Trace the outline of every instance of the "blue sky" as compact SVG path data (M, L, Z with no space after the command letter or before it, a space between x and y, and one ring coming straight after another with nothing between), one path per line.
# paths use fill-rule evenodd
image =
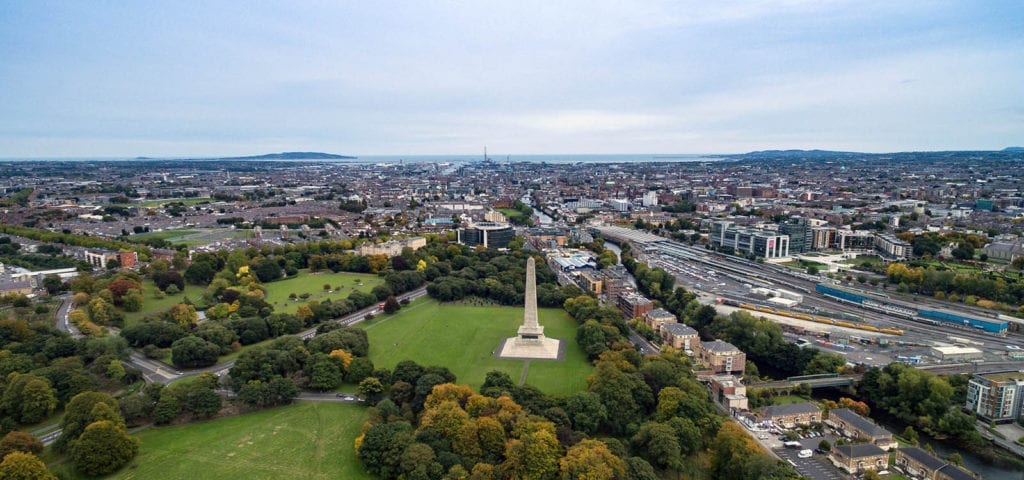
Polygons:
M1024 144L1024 1L869 1L613 2L598 1L218 2L56 2L0 0L0 157L235 155L300 150L353 154L477 154L486 146L495 154L616 153L731 153L765 149L814 148L879 152L912 150L993 149Z

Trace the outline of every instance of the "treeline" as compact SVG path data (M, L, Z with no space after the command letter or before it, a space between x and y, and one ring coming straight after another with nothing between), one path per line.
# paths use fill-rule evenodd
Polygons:
M0 233L14 235L46 243L55 243L88 248L101 248L115 251L124 250L137 250L141 260L149 259L150 253L148 248L119 241L68 233L57 233L46 230L6 224L0 224Z
M503 305L523 305L525 289L525 266L528 253L524 252L501 253L494 250L477 251L466 246L454 244L439 244L427 250L433 262L422 271L430 283L427 291L430 296L441 301L457 301L469 297L479 297L489 299ZM582 294L581 290L574 286L559 286L555 275L540 258L536 267L537 297L538 305L544 307L561 307L566 299Z
M551 397L530 386L517 386L505 372L490 372L478 393L467 386L454 384L455 378L442 367L421 367L412 362L401 362L391 374L391 385L370 401L377 401L354 446L367 471L384 479L489 480L529 478L543 480L582 478L597 480L653 480L682 473L727 479L799 478L789 466L768 456L741 428L718 414L701 385L692 377L687 359L676 351L643 358L631 349L603 353L589 382L589 389L566 397Z
M977 272L957 272L932 266L926 267L912 267L902 263L891 263L885 272L889 282L897 285L900 290L935 296L937 298L958 301L962 300L969 303L1010 312L1021 309L1013 307L1024 304L1024 282L1009 280L989 273Z
M16 430L46 420L63 408L62 431L55 448L70 455L71 461L79 471L88 475L101 475L117 469L129 461L137 450L137 442L126 434L117 403L100 390L115 391L141 379L141 372L123 364L127 357L127 345L121 338L111 337L72 339L67 333L52 328L53 311L44 304L20 304L0 313L0 434L4 435L0 443L0 451L6 456L0 467L0 476L15 478L50 478L44 464L36 457L42 450L42 444L30 435ZM92 398L103 398L105 406L97 408ZM16 473L32 472L28 477L17 477Z
M954 438L957 444L969 449L978 450L987 444L975 428L976 422L972 415L962 412L960 407L964 404L968 377L963 375L940 376L900 363L892 363L883 368L872 368L866 371L857 386L858 395L875 409L884 411L901 421L938 438Z

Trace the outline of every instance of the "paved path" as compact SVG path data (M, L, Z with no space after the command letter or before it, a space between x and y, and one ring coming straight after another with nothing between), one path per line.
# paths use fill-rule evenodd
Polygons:
M518 384L520 386L524 385L527 377L530 364L530 359L524 360L524 364L520 377Z

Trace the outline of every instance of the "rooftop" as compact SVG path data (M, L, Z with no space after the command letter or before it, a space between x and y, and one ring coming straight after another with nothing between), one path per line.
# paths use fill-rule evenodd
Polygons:
M886 452L876 445L871 443L864 443L860 444L854 444L838 445L832 448L836 451L849 458L858 458L881 455L886 455Z
M1024 382L1024 373L1017 371L1010 371L1006 372L1002 372L982 374L976 375L994 382L1005 382L1015 380Z
M779 416L816 413L821 412L818 406L808 402L803 402L801 403L797 403L781 405L776 405L765 407L764 411L766 415L772 417Z
M898 449L900 454L907 457L921 464L932 471L942 467L946 462L930 454L926 451L918 447L906 447Z
M739 352L741 351L736 347L730 343L717 339L716 340L707 342L702 342L702 346L704 350L722 353Z
M891 432L847 408L832 409L829 414L830 419L834 417L849 424L868 435L874 437L887 436L891 436Z
M673 335L679 336L692 335L698 335L698 332L690 326L680 323L670 323L661 326L662 330L668 332Z

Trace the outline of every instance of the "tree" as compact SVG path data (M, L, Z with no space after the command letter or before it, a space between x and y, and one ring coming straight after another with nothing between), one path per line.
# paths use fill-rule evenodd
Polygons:
M384 312L390 314L397 312L401 307L401 306L394 295L390 295L392 296L388 296L384 304Z
M7 433L0 441L0 459L13 452L22 452L37 455L43 451L44 445L38 439L27 433L15 430Z
M375 377L367 377L358 384L358 389L360 393L366 401L372 404L384 391L384 385Z
M180 339L174 342L171 347L172 353L172 363L179 368L197 368L209 366L215 364L221 351L221 347L213 343L207 341L195 336L189 336Z
M58 293L64 289L64 285L59 276L51 274L44 277L42 286L46 289L47 293L52 295Z
M318 353L311 357L306 367L306 371L309 381L307 386L311 389L321 391L326 391L336 388L342 383L343 373L342 363L339 359L331 357L323 353Z
M168 311L168 315L172 321L185 328L189 328L197 322L198 316L194 306L186 303L179 303L172 306Z
M79 437L87 426L95 421L94 408L97 404L104 403L112 409L118 409L118 402L108 394L92 391L77 394L65 407L65 414L60 424L62 433L54 445L59 451L64 449L71 443Z
M509 478L534 479L552 479L559 473L559 460L561 456L561 446L552 430L542 429L527 433L517 439L513 439L508 442L505 451L505 461L501 466Z
M282 275L282 268L276 260L269 258L263 258L255 263L252 268L252 271L260 281L264 283L280 279Z
M905 439L913 445L917 445L919 442L919 437L917 431L913 427L908 425L904 430L901 435Z
M571 421L574 429L585 433L591 435L595 433L600 425L607 420L607 411L605 407L601 402L600 396L592 392L578 392L567 398L565 406L565 410Z
M4 457L2 463L0 463L0 478L7 480L56 480L57 478L48 472L44 463L33 454L21 452L14 452Z
M395 478L402 473L401 464L401 457L406 448L413 443L412 427L407 422L392 422L372 426L361 437L357 438L357 455L369 472L382 478Z
M363 357L356 357L350 362L345 378L346 381L357 384L366 378L373 374L374 368L373 362L369 358Z
M123 296L121 305L124 310L130 312L136 312L140 310L144 302L144 298L141 290L135 289L131 289Z
M139 443L137 439L128 435L123 427L106 420L101 420L88 425L80 437L71 448L71 457L79 470L88 475L93 476L103 475L114 472L130 461L138 451Z
M626 466L622 459L614 455L603 442L591 439L585 439L570 448L565 456L560 461L561 480L613 480L626 479Z
M49 381L31 374L12 373L8 377L7 386L0 401L0 406L3 412L10 416L16 421L23 424L37 423L51 414L57 406L56 392L50 385Z
M632 442L635 450L641 453L641 456L653 465L671 469L678 469L681 465L681 452L679 443L672 428L666 424L658 423L649 423L643 425L633 437Z

